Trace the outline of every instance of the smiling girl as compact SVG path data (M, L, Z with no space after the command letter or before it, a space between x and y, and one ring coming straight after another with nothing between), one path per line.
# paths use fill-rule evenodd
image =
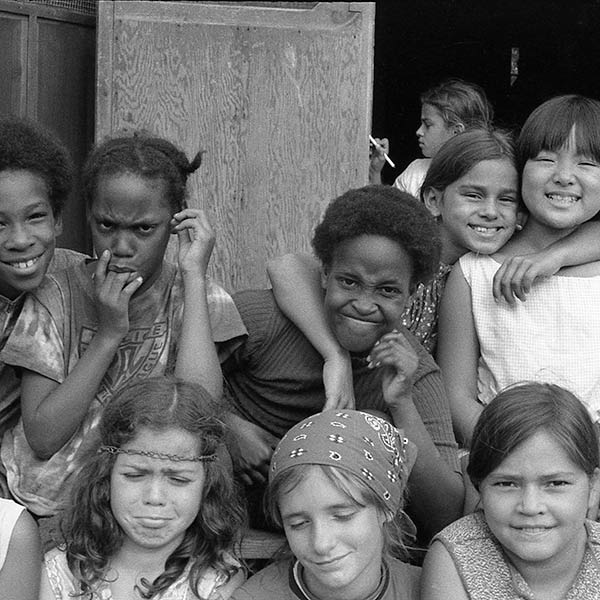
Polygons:
M434 539L423 566L422 600L494 600L540 599L547 600L590 600L598 598L598 580L600 576L600 524L585 518L597 507L599 487L599 464L597 435L589 416L579 401L569 392L555 385L534 383L524 383L505 390L484 409L474 431L468 470L471 481L480 493L480 511L449 526Z
M578 260L592 262L548 271L557 274L539 281L522 303L496 302L490 292L492 282L503 262L507 264L516 258L544 252L552 245L575 239L578 227L596 215L600 209L600 102L572 94L551 99L535 109L524 125L518 142L518 162L522 173L522 199L529 214L522 231L517 232L499 252L489 257L470 253L463 256L449 278L441 307L438 356L452 408L455 431L466 446L475 422L484 405L503 388L523 379L553 382L573 391L589 409L594 421L600 419L600 372L596 366L600 350L600 312L592 309L600 294L600 265L595 241L580 244Z
M284 529L293 558L273 564L253 577L233 594L236 600L417 600L420 569L393 558L404 551L397 513L401 509L407 479L413 459L414 447L387 421L366 413L350 411L327 411L308 418L294 426L279 443L271 461L267 502L271 518Z
M68 504L62 515L63 545L46 553L40 600L66 600L81 596L94 600L150 598L157 600L225 600L245 578L239 564L230 553L244 522L244 514L234 486L230 460L225 444L225 430L214 401L204 389L194 384L162 378L153 378L130 385L114 398L102 416L95 446L91 448L73 484Z

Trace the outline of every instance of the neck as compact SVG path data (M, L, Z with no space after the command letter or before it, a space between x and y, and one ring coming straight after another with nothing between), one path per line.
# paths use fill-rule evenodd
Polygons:
M321 600L368 600L376 593L384 575L382 559L376 563L369 565L368 572L364 571L353 581L343 586L333 587L324 584L316 578L308 570L303 569L302 574L302 578L310 593Z
M443 225L440 222L440 232L442 244L440 257L440 261L448 265L453 265L464 254L469 251L462 247L457 246L450 240L447 232Z
M127 572L138 574L152 581L163 572L167 559L179 545L182 540L177 540L177 544L169 544L167 547L158 549L148 548L142 548L137 545L131 543L126 539L121 547L110 560L110 566L121 574Z
M552 228L530 218L521 232L512 237L509 243L511 245L517 245L526 249L532 252L539 252L572 233L577 228L559 229Z

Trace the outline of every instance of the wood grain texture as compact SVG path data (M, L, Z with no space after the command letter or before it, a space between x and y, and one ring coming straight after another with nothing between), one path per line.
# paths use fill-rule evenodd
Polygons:
M213 276L230 290L266 285L265 260L284 252L308 250L313 229L329 201L347 189L366 184L370 119L374 7L370 4L318 3L308 10L251 6L150 2L101 2L99 10L99 60L107 60L99 69L97 133L100 137L123 128L147 128L178 143L191 156L200 149L206 150L202 167L190 180L190 205L205 208L219 235L211 267Z
M0 55L2 59L0 63L0 80L2 84L0 88L0 115L15 114L21 116L26 115L27 87L27 17L23 15L17 15L6 12L0 11Z

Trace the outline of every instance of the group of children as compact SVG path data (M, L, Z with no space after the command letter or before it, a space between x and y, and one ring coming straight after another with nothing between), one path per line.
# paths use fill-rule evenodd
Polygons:
M311 239L317 260L287 255L267 266L274 289L242 291L232 297L205 276L215 237L203 211L186 207L186 180L200 166L200 153L192 162L171 143L143 132L111 138L94 149L83 168L82 185L96 258L53 249L73 173L65 149L39 126L13 119L0 123L0 299L5 306L0 343L0 453L6 500L0 501L0 589L11 589L15 599L65 600L78 595L96 600L123 598L282 599L600 598L600 527L595 523L600 499L598 441L600 325L590 308L600 277L594 216L600 209L600 102L577 96L559 96L538 107L524 125L516 145L509 134L491 129L490 103L481 101L467 123L444 87L446 109L432 93L424 95L420 138L432 127L448 134L430 153L417 199L393 186L372 185L345 193L330 204ZM289 551L244 583L247 569L237 552L249 517L252 525L284 530ZM60 514L60 536L42 559L37 527ZM464 517L466 484L477 489L477 511ZM163 258L171 234L178 237L177 265ZM411 549L433 540L421 571ZM466 475L462 472L457 441L469 451ZM466 93L470 84L450 82Z

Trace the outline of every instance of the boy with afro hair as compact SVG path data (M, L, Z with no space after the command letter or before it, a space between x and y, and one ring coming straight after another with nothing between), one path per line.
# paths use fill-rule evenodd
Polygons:
M324 308L328 325L341 347L350 353L356 409L381 412L400 429L418 447L418 455L409 482L410 496L407 510L417 524L421 539L426 539L461 515L464 492L448 406L439 369L430 355L401 324L401 316L407 299L417 283L431 277L438 265L440 244L437 226L426 208L410 195L388 186L369 186L349 191L331 202L315 231L312 246L321 264ZM246 484L250 503L264 486L272 452L278 441L291 426L324 408L323 358L305 336L279 309L270 289L239 292L234 299L248 331L248 338L225 363L223 369L232 410L230 420L240 449L237 465Z

